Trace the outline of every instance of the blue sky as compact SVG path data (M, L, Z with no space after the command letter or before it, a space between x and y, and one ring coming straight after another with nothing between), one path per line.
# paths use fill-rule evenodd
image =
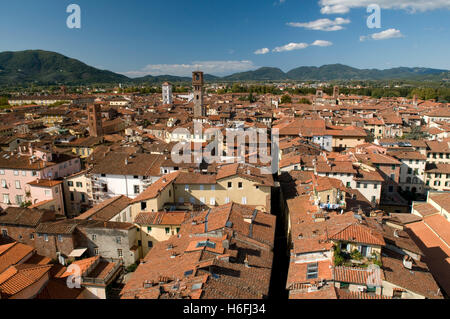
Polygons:
M340 63L360 68L377 68L382 69L401 66L418 66L450 69L450 0L133 0L123 1L101 0L20 0L12 1L0 0L0 51L15 51L29 49L40 49L54 51L80 60L90 65L135 77L147 74L163 74L188 75L195 68L200 68L208 73L222 75L253 69L263 66L278 67L285 71L300 66L320 66L325 64ZM81 7L81 29L69 29L66 25L66 7L73 2ZM366 6L375 2L381 6L381 29L368 29L366 22L368 15Z

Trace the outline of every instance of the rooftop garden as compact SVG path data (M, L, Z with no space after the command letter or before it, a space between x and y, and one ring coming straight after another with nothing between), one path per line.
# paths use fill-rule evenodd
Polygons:
M350 252L341 249L341 245L334 245L334 265L337 266L356 267L363 268L367 268L369 265L374 264L382 268L382 264L380 255L374 252L372 253L371 257L364 256L356 249Z

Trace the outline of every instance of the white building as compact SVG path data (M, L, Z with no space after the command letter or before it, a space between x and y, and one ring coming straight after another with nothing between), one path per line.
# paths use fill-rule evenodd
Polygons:
M172 90L172 86L169 82L165 82L162 86L162 90L163 104L166 105L172 105L173 103Z

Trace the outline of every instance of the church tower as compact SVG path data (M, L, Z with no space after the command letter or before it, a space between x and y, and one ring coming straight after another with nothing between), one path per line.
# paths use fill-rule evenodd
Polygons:
M97 104L92 104L88 106L88 119L90 136L98 137L102 137L103 136L103 132L101 114L101 105Z
M204 72L196 71L194 72L193 73L192 82L194 93L194 118L198 118L206 115L206 114L203 103L204 84L204 80L203 73Z
M162 86L162 90L163 102L164 105L172 105L173 101L172 96L172 86L169 82L165 82Z

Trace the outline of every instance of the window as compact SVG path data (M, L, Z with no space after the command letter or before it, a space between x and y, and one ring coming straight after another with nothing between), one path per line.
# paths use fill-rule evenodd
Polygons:
M180 227L177 227L176 229L177 235L180 231Z
M14 176L19 176L19 171L15 170L13 172Z
M142 211L146 210L147 206L147 202L143 201L142 203L141 201L141 209Z
M34 240L34 234L32 233L29 235L30 239L30 240Z
M44 234L44 240L48 242L48 234Z
M213 196L211 199L210 197L210 205L215 205L216 204L215 199Z
M2 188L7 188L7 183L5 179L2 179L1 182Z
M0 170L0 175L5 175L5 171L4 170Z
M82 182L76 182L76 187L82 188L81 187L83 186Z
M165 228L165 233L168 234L170 233L170 228L168 227Z
M22 176L27 176L27 172L26 171L22 171Z
M348 182L346 183L346 187L350 188L351 184L352 183Z
M134 185L134 194L139 194L140 193L140 189L139 185Z
M228 204L230 202L230 198L228 197L226 197L225 200L225 204Z
M68 185L69 187L73 187L74 183L73 185L73 181L68 181Z
M97 248L94 249L94 254L95 256L99 255L99 249Z
M243 183L241 182L238 183L238 188L241 189L243 188Z
M231 189L232 187L232 182L228 182L228 189Z
M215 191L215 185L211 185L211 190L214 191Z
M389 186L388 190L391 194L393 191L393 186Z
M20 181L15 181L15 185L16 189L21 189L21 185Z
M152 241L148 241L148 248L152 248L153 246L153 242Z
M206 200L206 198L204 197L200 197L200 202L201 204L205 204Z
M367 189L368 188L368 184L366 182L364 185L364 189Z
M120 258L124 257L123 256L123 252L122 249L117 249L119 259Z
M374 189L378 189L378 184L374 184Z
M247 198L246 197L242 197L242 204L245 204L243 205L247 204Z
M62 235L58 235L57 238L58 236L58 241L61 242L63 241L63 239Z
M20 205L23 203L23 196L21 195L16 195L16 202L19 206Z
M8 231L6 229L2 229L2 235L3 237L7 237L8 235Z
M149 234L152 230L152 227L150 226L149 227L148 225L147 230Z
M185 185L185 191L188 192L189 190L189 185Z
M311 279L318 278L318 263L312 263L307 265L307 279Z
M9 194L3 194L3 203L8 204L10 204Z
M357 182L357 188L360 188L361 187L361 183L359 182Z
M97 237L96 238L96 234L93 234L92 236L92 240L95 241Z
M51 197L51 194L50 190L45 190L45 196L49 197L50 195Z
M204 189L204 185L200 185L200 190L203 191Z

